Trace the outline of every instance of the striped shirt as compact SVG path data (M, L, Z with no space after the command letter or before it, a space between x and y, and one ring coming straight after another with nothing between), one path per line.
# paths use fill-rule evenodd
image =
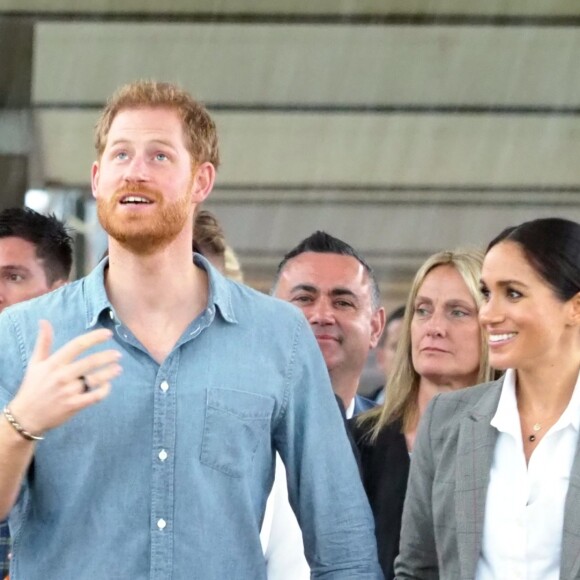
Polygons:
M8 524L7 522L0 522L0 578L4 578L9 572L9 561L8 557L10 549L10 540Z

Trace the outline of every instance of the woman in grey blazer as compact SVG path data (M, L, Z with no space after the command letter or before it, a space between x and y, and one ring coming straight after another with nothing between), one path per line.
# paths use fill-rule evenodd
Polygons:
M580 224L567 220L553 218L536 220L505 230L489 244L482 271L482 293L485 300L478 317L487 334L492 367L508 370L501 380L435 397L423 417L414 450L402 524L400 554L395 565L396 578L433 578L475 580L525 578L529 580L580 579L580 391Z

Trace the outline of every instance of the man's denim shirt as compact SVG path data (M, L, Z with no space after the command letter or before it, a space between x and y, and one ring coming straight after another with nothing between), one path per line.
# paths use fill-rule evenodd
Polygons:
M196 264L208 271L210 284L207 308L191 323L164 362L160 366L117 317L104 289L105 260L87 277L37 299L8 308L0 317L0 404L8 403L19 387L36 338L39 318L48 319L54 327L54 351L79 334L101 327L113 329L114 337L96 350L114 347L122 351L122 376L114 380L111 394L102 402L78 413L39 442L17 503L9 517L13 541L12 580L82 579L157 580L261 580L267 575L258 535L273 477L274 450L278 450L287 467L290 499L303 529L306 551L314 578L354 580L382 578L377 562L373 521L318 346L303 315L292 306L225 279L197 254Z

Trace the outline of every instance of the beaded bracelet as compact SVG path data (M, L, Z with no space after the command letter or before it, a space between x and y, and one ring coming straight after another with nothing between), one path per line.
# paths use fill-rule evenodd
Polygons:
M32 434L23 428L19 423L14 417L8 407L7 405L3 410L3 414L11 426L25 439L29 441L39 441L44 440L44 436L37 436Z

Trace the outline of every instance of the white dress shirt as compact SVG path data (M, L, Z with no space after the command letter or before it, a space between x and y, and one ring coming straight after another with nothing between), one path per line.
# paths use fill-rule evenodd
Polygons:
M486 504L481 555L476 570L476 580L559 580L564 508L571 469L577 444L580 421L580 375L571 399L563 414L541 439L526 465L515 390L515 372L510 369L506 374L497 410L490 424L499 430L492 464Z
M277 453L274 483L267 502L260 537L267 566L267 574L268 580L310 580L310 569L304 554L303 537L296 517L289 502L285 466Z
M355 402L355 398L354 396L349 405L345 410L345 413L346 419L350 419L354 416Z

